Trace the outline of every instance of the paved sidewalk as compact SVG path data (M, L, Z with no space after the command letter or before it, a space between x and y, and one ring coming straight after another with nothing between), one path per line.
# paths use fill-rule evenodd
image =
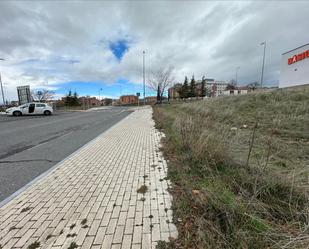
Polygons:
M167 168L166 162L159 150L161 134L154 129L154 123L152 119L152 111L149 107L135 111L78 152L61 163L47 175L5 205L0 208L0 248L26 248L36 242L40 243L40 248L74 248L74 242L80 248L155 248L157 240L166 240L170 237L177 237L176 226L172 224L171 197L167 190L170 183L165 179ZM148 187L145 193L137 193L143 190L139 188L144 185Z

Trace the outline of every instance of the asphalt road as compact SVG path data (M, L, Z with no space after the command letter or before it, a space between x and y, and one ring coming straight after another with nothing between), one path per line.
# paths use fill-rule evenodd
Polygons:
M0 201L3 200L66 157L88 142L93 139L129 114L128 108L115 107L110 109L90 112L68 112L56 113L51 116L33 116L11 117L0 115Z

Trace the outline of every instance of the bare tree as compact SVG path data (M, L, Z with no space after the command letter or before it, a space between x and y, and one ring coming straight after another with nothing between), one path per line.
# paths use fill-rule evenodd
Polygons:
M173 75L174 67L170 66L167 68L161 68L154 72L152 72L150 77L148 80L147 86L151 89L155 91L157 94L158 101L161 103L165 90L166 92L167 87L172 85L174 83L174 79Z
M39 91L32 92L32 97L34 101L44 102L45 101L53 99L55 93L52 91L45 89L41 89L43 90L37 90Z

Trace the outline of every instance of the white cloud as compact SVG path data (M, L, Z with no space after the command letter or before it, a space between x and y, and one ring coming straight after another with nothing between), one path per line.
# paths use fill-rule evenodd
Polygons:
M269 84L276 84L279 76L279 65L281 53L308 42L307 28L309 24L307 13L309 9L309 3L296 1L254 2L158 1L150 1L86 2L56 1L12 2L2 1L0 5L0 57L7 59L0 66L6 94L9 99L16 98L16 85L31 84L32 87L51 86L57 83L72 81L101 81L105 84L111 84L121 77L138 84L142 81L142 51L146 49L146 64L147 72L163 66L174 65L176 79L182 82L185 75L191 76L193 74L198 78L204 75L222 80L230 80L235 76L235 67L240 66L239 80L242 84L258 80L260 76L262 49L260 42L266 40L268 45L266 58L265 81ZM130 48L119 63L108 47L109 42L124 38L130 41ZM68 63L72 60L81 63Z

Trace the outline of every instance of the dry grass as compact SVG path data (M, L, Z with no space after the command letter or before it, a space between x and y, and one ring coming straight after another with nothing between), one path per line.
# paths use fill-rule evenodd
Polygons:
M306 248L309 241L309 182L308 158L309 152L309 86L295 89L281 90L236 97L227 97L196 102L154 107L154 117L157 127L165 132L164 151L169 160L169 176L174 184L172 192L174 196L173 208L180 233L179 239L171 247L192 248Z

